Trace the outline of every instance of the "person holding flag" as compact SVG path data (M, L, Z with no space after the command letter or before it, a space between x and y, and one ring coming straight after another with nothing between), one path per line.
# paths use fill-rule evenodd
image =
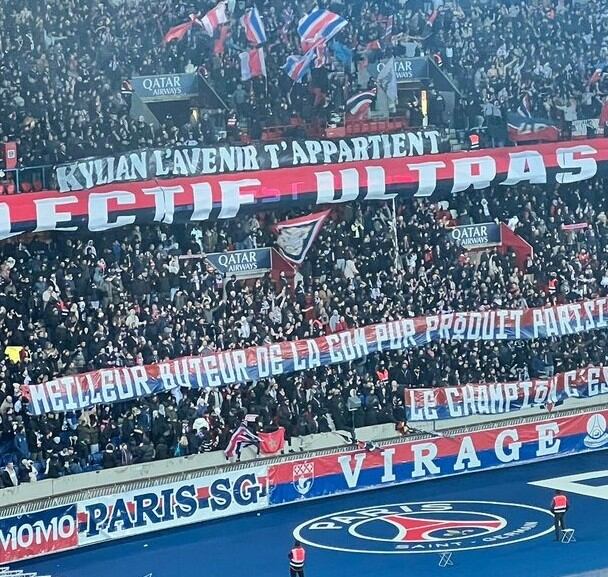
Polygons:
M260 438L249 429L245 421L244 420L234 432L231 437L227 447L224 451L226 458L230 459L236 456L238 461L240 461L241 453L242 449L249 446L254 446L259 454Z

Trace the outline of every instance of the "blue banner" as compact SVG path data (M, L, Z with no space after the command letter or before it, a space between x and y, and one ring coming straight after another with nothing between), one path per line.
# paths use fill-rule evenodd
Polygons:
M503 414L534 407L544 407L549 411L571 398L588 398L608 394L608 367L596 366L557 374L552 377L513 382L472 384L453 387L443 387L428 389L409 389L404 392L407 421L427 421L466 417L474 415L488 415Z
M29 402L27 408L31 414L77 410L99 403L111 403L172 390L181 387L193 388L216 387L248 382L334 364L348 363L377 352L418 347L441 340L471 341L522 340L565 336L608 327L608 298L590 300L542 308L513 310L492 310L476 312L453 312L423 317L402 319L353 329L312 339L289 341L237 350L228 350L195 357L185 357L151 365L106 369L54 379L44 383L21 386L22 393Z

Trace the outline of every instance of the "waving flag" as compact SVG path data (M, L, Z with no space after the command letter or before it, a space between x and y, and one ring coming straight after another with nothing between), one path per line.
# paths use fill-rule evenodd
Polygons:
M266 42L267 38L264 26L257 8L254 6L253 8L248 10L241 18L241 23L245 31L246 37L250 43L257 46Z
M368 91L364 91L354 95L347 100L346 107L346 114L360 120L366 118L369 110L376 96L376 90L373 89Z
M385 30L382 39L384 44L388 45L392 45L392 40L394 20L394 16L392 15L386 19Z
M385 93L389 102L389 105L395 105L398 100L398 89L396 76L394 68L395 64L395 60L392 56L386 63L378 75L376 83Z
M589 85L594 85L598 83L602 78L605 72L608 67L608 64L604 62L599 62L594 70L594 71L588 82Z
M234 432L224 452L227 459L237 456L240 459L241 450L247 446L254 446L259 448L260 438L249 430L243 422Z
M507 120L509 139L513 142L540 141L546 142L559 140L560 131L557 125L551 120L544 118L539 118L522 115L518 110L518 113L509 112L507 115Z
M163 38L163 42L166 43L176 40L178 41L185 37L188 31L191 30L194 24L200 24L195 15L192 14L189 21L175 26L169 29Z
M226 41L227 41L231 34L230 27L229 25L221 25L219 37L217 37L214 43L214 47L213 51L215 55L220 55L224 54Z
M338 61L339 61L346 66L350 66L353 60L353 51L345 45L335 40L330 44L330 47Z
M304 51L308 51L318 40L322 39L328 42L343 28L349 23L340 16L327 10L321 9L315 9L300 20L298 26L298 31L301 41L301 46Z
M330 210L320 212L311 214L307 216L296 218L280 222L275 225L274 230L277 234L277 244L283 256L288 260L294 263L299 264L303 262L312 244L318 235L323 224L331 212Z
M327 47L325 43L318 44L314 49L315 51L315 68L320 68L327 63L327 55L326 53Z
M526 93L522 95L521 103L517 110L518 115L530 118L533 116L531 112L532 108L532 103L530 95Z
M220 25L228 22L227 13L227 3L223 1L213 8L202 18L201 23L207 34L213 38L215 31Z
M249 80L254 77L262 76L266 76L266 70L264 52L262 48L256 48L239 54L241 66L241 77L243 81Z
M286 62L282 68L291 79L296 83L301 81L302 79L310 69L312 64L316 57L316 52L314 48L311 48L305 55L301 56L292 55L287 58Z

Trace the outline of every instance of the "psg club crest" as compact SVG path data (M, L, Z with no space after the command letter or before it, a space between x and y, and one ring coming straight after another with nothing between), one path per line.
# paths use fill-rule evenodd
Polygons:
M309 493L313 485L315 476L314 469L314 462L307 462L303 463L298 463L293 466L293 478L292 483L296 491L303 496Z
M529 505L488 501L443 501L439 502L418 502L398 503L336 512L304 522L294 530L294 537L303 543L319 548L352 553L395 554L417 554L482 549L507 545L538 538L554 532L552 515L549 511Z
M587 426L587 434L584 439L583 442L586 447L593 449L598 448L608 443L608 436L606 420L602 414L594 414L588 419Z

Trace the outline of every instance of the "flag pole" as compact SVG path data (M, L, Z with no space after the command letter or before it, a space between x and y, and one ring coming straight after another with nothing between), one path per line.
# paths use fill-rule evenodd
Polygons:
M395 196L392 199L392 214L393 220L392 224L393 232L393 239L395 251L395 266L396 270L401 270L400 256L398 238L397 228L396 207Z

